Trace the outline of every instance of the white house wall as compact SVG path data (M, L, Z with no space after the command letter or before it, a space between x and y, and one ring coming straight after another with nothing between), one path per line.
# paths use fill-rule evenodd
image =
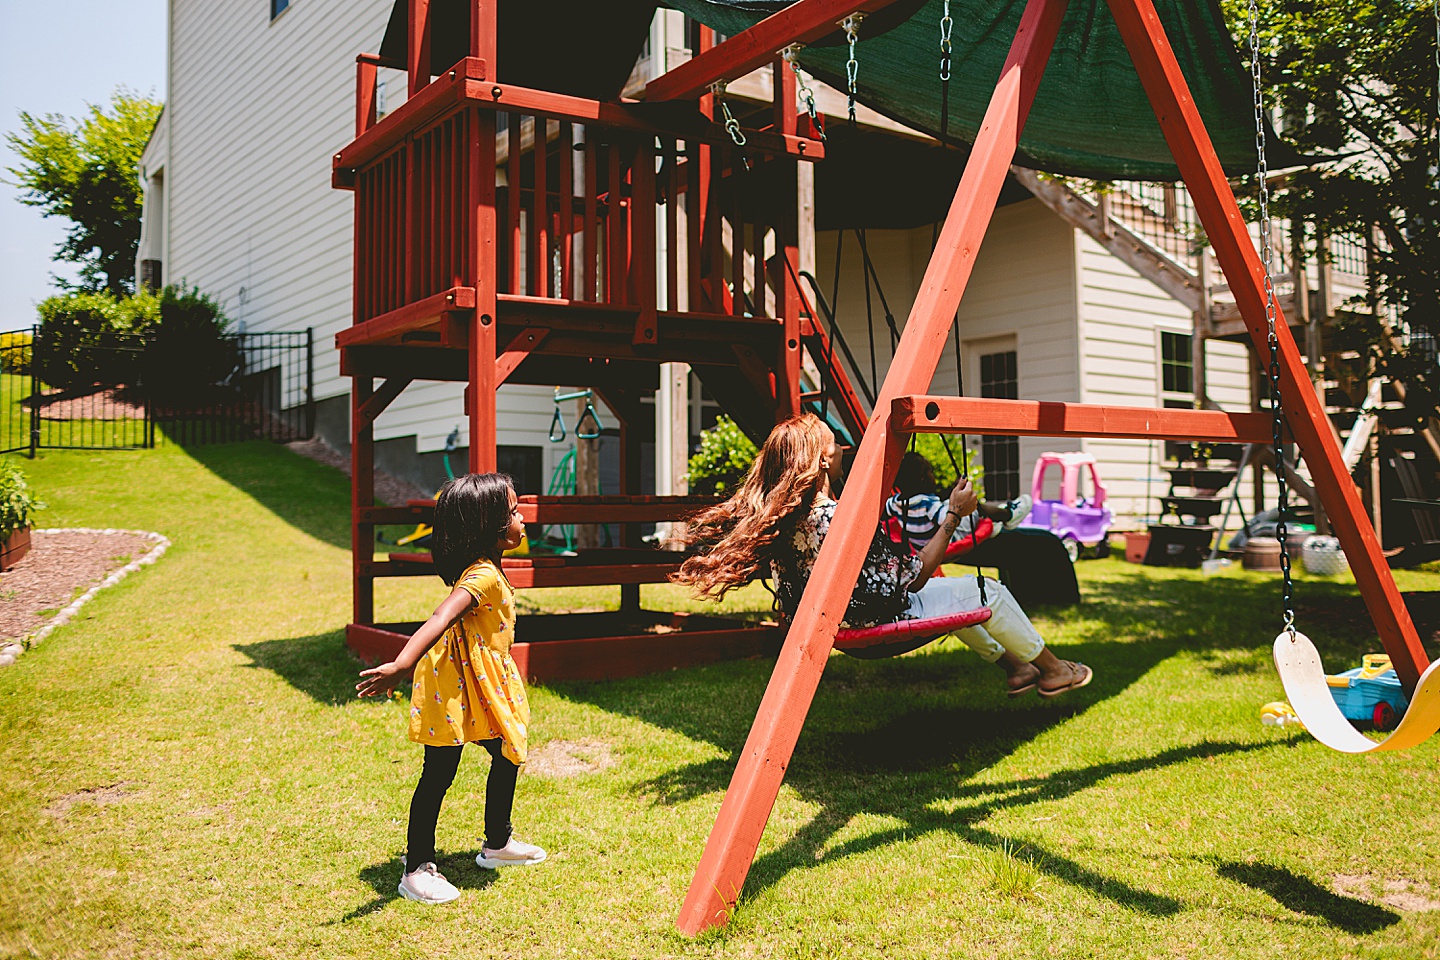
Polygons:
M347 396L351 384L340 373L334 335L352 323L353 193L330 188L331 156L354 137L355 54L377 51L392 5L390 0L297 0L271 22L268 4L255 0L172 0L169 101L150 155L164 156L167 215L165 280L194 284L221 301L230 317L250 332L314 329L316 398ZM460 384L416 382L376 422L376 438L382 440L414 436L420 452L439 450L455 425L467 432ZM544 439L551 412L548 387L505 386L500 391L498 443L546 447L546 475L554 459ZM381 69L384 105L392 109L406 98L404 72Z
M1088 403L1154 407L1162 405L1159 332L1192 333L1192 317L1185 308L1087 236L1076 231L1079 259L1082 401ZM1096 456L1120 527L1139 526L1145 517L1153 517L1160 506L1155 498L1168 490L1168 476L1161 467L1162 445L1160 441L1086 439L1082 448ZM1224 409L1238 412L1251 409L1245 345L1211 340L1206 345L1208 395ZM1247 511L1250 500L1248 479L1243 486Z
M1080 393L1076 327L1077 301L1074 231L1039 202L1031 200L998 208L983 243L960 307L959 325L966 361L966 395L980 395L972 348L978 342L1013 336L1016 348L1020 396L1025 399L1075 401ZM932 229L928 226L906 231L868 231L868 248L898 326L902 329L930 258ZM854 233L847 233L843 245L837 313L840 326L868 381L869 359L863 263ZM1042 451L1080 449L1078 440L1023 437L1020 441L1021 485L1028 489L1030 467ZM828 232L817 237L819 275L827 298L832 290L838 233ZM957 380L953 346L940 356L930 390L939 394L956 394ZM890 340L878 298L872 293L875 315L877 365L881 382L889 366ZM979 438L970 438L975 450L980 446Z

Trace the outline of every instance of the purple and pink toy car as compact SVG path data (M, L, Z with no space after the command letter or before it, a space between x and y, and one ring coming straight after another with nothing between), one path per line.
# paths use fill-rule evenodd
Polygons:
M1032 478L1032 509L1021 526L1048 530L1062 539L1073 562L1080 557L1083 550L1091 549L1097 557L1107 556L1109 549L1108 535L1113 519L1112 511L1105 506L1106 490L1097 472L1095 459L1091 454L1075 452L1046 452L1037 457ZM1052 466L1060 469L1059 499L1043 499L1046 472ZM1088 471L1089 495L1082 495L1082 471Z

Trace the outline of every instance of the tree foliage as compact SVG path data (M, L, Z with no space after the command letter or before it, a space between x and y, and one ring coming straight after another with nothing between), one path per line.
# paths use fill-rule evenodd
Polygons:
M1290 174L1274 193L1275 213L1314 225L1310 238L1348 234L1362 239L1378 231L1379 241L1372 245L1371 295L1394 307L1401 321L1414 329L1440 334L1440 123L1437 119L1436 0L1257 0L1262 76L1267 104L1274 108L1284 136L1319 162ZM1339 333L1371 351L1385 373L1423 379L1434 358L1409 356L1380 320L1362 318ZM1248 61L1248 1L1222 0L1226 15Z
M19 165L6 168L12 184L23 189L21 202L39 208L46 217L58 216L70 220L72 224L54 259L80 266L80 289L93 292L103 289L120 296L133 290L134 264L140 233L142 193L137 171L140 155L158 118L162 105L119 87L107 107L91 105L87 116L68 119L56 114L36 116L21 111L22 132L7 134L6 141L19 159Z

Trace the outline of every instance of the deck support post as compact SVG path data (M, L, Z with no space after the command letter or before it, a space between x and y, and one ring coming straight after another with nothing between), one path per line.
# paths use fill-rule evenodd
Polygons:
M726 923L737 902L870 543L884 495L897 470L905 439L888 428L891 404L898 397L923 392L930 383L1019 140L1019 136L1066 9L1065 0L1029 0L918 294L829 531L824 543L677 920L678 929L689 936Z
M1176 161L1259 356L1269 358L1264 269L1151 0L1107 0ZM1381 640L1405 688L1412 691L1428 660L1384 557L1374 529L1365 520L1365 508L1342 462L1341 453L1293 336L1277 304L1274 321L1279 345L1280 387L1289 427L1311 470L1317 492L1343 548Z
M374 481L373 420L366 417L363 411L373 395L373 378L360 373L352 378L351 406L352 574L353 598L352 623L369 625L375 623L373 579L365 567L372 561L374 552L374 524L362 521L362 512L374 506Z
M470 134L467 140L467 167L470 179L468 212L471 259L468 270L475 289L476 306L470 317L468 364L469 469L473 472L492 472L497 469L496 430L497 353L498 291L495 147L496 126L495 113L483 110L471 110L466 127Z

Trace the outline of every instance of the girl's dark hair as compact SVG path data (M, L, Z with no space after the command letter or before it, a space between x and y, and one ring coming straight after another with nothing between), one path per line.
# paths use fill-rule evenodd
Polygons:
M932 466L927 459L917 452L911 451L903 455L896 477L894 486L904 498L922 494L937 495L937 485Z
M431 550L436 571L447 585L453 586L471 565L484 557L499 562L497 547L509 524L511 511L509 492L514 488L509 475L497 473L464 475L450 480L440 490L435 509Z

